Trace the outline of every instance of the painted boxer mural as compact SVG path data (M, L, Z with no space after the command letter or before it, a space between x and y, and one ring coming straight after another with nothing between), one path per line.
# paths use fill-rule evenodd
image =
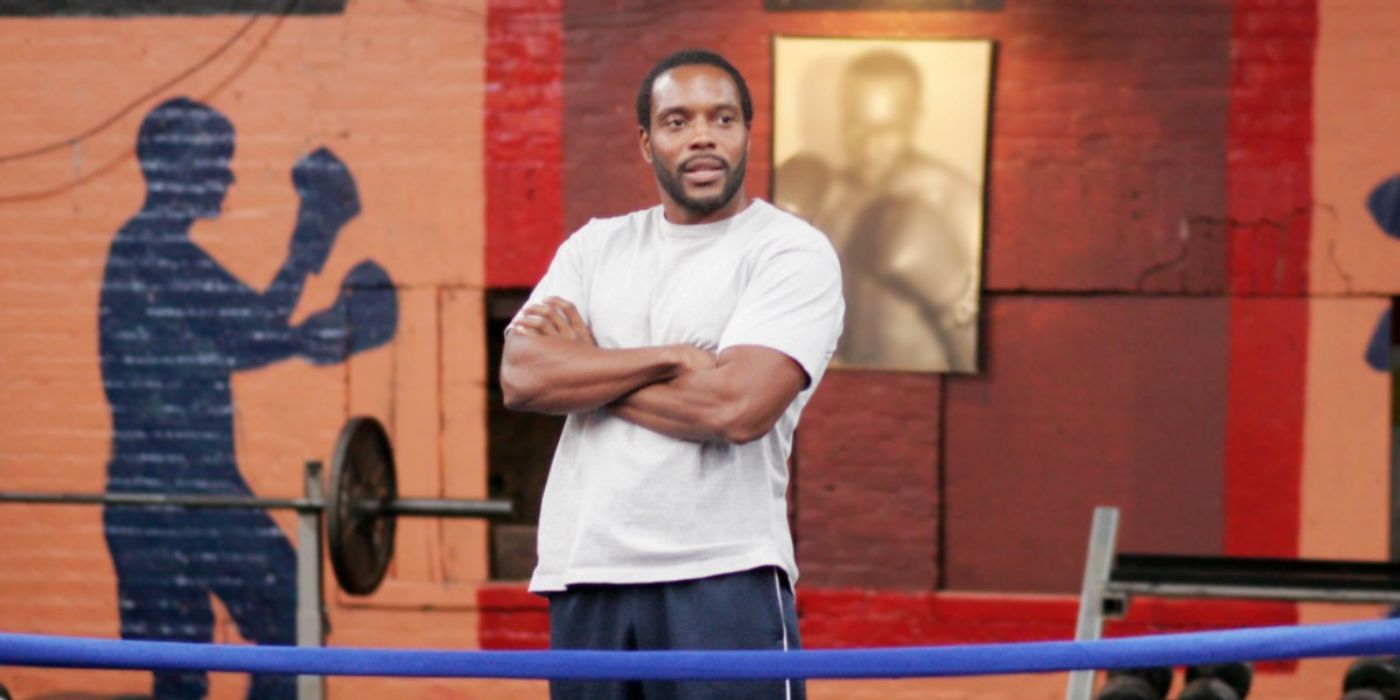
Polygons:
M1400 175L1396 175L1378 185L1367 198L1367 206L1375 222L1384 234L1392 238L1400 239ZM1375 370L1389 372L1392 367L1391 349L1392 345L1392 312L1388 310L1381 315L1367 348L1365 356L1367 363Z
M388 274L373 261L361 262L346 275L336 303L293 326L289 321L308 276L321 270L342 227L361 212L357 189L348 167L324 147L297 161L290 174L301 204L285 259L273 282L261 292L238 278L189 238L196 220L217 218L234 177L230 164L235 150L235 129L221 113L187 98L173 98L150 111L139 128L136 150L148 193L142 208L118 230L106 260L99 314L102 380L114 423L107 486L110 492L137 493L178 492L251 495L235 456L232 375L296 356L314 364L340 363L353 353L383 345L395 336L398 303ZM122 638L211 642L214 622L211 595L222 601L245 638L260 644L293 644L295 635L295 566L293 546L265 512L108 507L104 513L105 534L117 576ZM156 673L156 698L203 698L209 685L203 673ZM296 691L291 677L257 677L249 687L249 698L292 698Z

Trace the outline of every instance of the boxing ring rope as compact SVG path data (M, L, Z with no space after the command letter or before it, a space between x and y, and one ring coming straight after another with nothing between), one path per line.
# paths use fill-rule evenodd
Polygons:
M464 651L248 646L117 640L0 633L0 665L67 668L258 673L308 675L519 679L748 680L794 678L855 679L969 676L1192 665L1212 663L1400 654L1400 619L1347 623L1172 634L1080 642L1067 641L934 647L788 651Z

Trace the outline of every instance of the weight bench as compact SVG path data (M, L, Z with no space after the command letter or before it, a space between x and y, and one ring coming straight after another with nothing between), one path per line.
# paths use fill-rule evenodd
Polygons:
M1124 616L1132 596L1255 599L1343 603L1400 604L1400 562L1382 562L1116 553L1119 512L1115 507L1098 507L1094 512L1074 640L1089 641L1100 639L1105 618ZM1096 671L1073 671L1068 684L1066 700L1090 700Z

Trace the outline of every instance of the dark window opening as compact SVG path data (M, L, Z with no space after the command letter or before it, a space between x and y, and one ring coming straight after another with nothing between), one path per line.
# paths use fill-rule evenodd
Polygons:
M536 535L543 489L555 448L564 423L563 417L510 411L504 407L499 380L505 328L528 298L529 289L488 290L485 297L488 353L488 491L491 498L507 498L515 503L515 515L508 520L494 521L490 528L490 575L493 580L524 580L530 577L536 563Z
M1400 310L1400 297L1391 298L1390 311L1382 317L1368 352L1367 359L1374 369L1388 370L1391 379L1390 452L1391 457L1390 476L1390 536L1389 541L1390 557L1392 561L1400 561L1400 327L1395 322L1396 313Z

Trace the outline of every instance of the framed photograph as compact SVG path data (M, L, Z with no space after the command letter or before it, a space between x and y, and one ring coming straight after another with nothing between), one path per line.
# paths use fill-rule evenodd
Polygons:
M773 203L811 222L830 238L841 259L847 305L845 331L832 366L904 371L976 373L988 122L994 47L991 41L776 37L774 42Z

